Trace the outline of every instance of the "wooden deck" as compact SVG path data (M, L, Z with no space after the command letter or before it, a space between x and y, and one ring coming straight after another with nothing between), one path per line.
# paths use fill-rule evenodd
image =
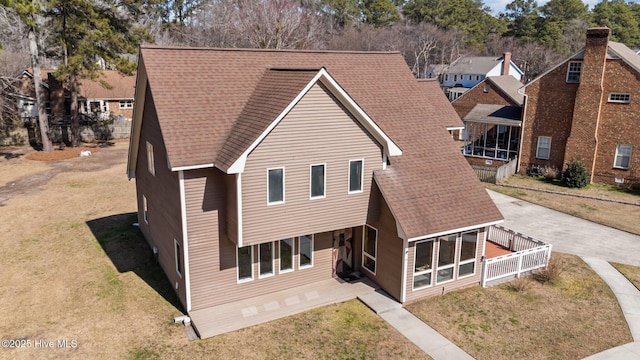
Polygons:
M302 312L315 308L327 305L346 301L376 290L379 287L366 277L352 283L348 283L338 279L330 279L287 290L264 295L244 300L204 309L192 311L189 314L193 325L202 339L233 331Z
M486 242L485 252L485 256L488 258L493 258L504 255L513 253L510 250L504 247L489 241Z

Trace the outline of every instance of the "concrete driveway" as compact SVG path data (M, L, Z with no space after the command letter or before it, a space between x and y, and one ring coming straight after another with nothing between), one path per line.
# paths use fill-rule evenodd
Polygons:
M637 266L640 266L640 236L635 235L585 220L492 191L487 190L489 194L505 218L504 226L532 237L552 244L555 251L590 257ZM629 218L628 221L640 221L640 219L633 219Z

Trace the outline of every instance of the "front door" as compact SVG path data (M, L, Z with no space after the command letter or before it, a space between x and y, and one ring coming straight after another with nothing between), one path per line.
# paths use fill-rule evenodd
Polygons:
M353 231L350 227L346 229L338 230L333 232L333 277L340 276L344 276L350 274L353 270Z

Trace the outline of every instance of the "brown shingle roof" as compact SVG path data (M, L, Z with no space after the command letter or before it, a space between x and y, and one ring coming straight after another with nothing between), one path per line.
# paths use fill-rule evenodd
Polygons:
M399 53L218 49L142 47L141 58L154 102L171 167L180 167L214 163L221 160L224 165L247 145L264 126L270 116L279 110L311 74L307 72L280 72L267 69L287 69L304 67L308 69L325 68L332 77L364 111L402 150L402 156L391 157L388 169L375 172L375 179L408 238L502 220L501 215L442 125L449 122L454 111L441 90L427 91L416 81ZM269 98L274 93L273 104L261 104L253 100ZM249 120L250 114L259 114L259 119ZM290 87L283 87L287 79L291 80Z
M127 76L122 75L116 71L110 70L103 70L103 76L95 80L85 79L80 80L81 84L79 94L80 97L88 99L112 99L116 100L123 99L133 99L134 97L135 75ZM102 86L101 81L105 82L111 86L111 90Z
M450 102L446 97L435 97L431 95L433 92L442 91L439 82L435 79L418 79L418 83L422 86L425 93L426 98L430 100L435 108L439 108L442 113L439 119L443 120L442 126L446 129L453 128L464 128L464 124L452 106L448 106Z

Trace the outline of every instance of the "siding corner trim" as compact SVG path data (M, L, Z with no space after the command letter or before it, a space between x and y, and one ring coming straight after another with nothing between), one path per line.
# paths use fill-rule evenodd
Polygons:
M191 309L191 299L190 282L189 259L188 233L187 229L186 206L186 197L184 181L184 173L181 169L179 172L179 183L180 203L181 215L183 251L184 262L183 267L185 285L186 307L187 314Z

